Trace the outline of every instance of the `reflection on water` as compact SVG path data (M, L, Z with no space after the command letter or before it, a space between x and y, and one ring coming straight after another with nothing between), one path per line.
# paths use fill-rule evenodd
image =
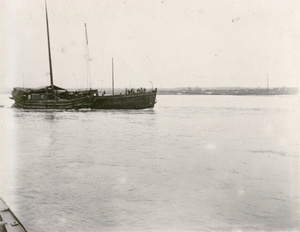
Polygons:
M207 231L292 230L298 226L299 209L299 160L298 145L299 115L296 111L298 100L294 98L207 96L158 96L158 103L153 110L123 110L35 111L5 108L1 112L2 129L6 133L1 145L7 151L1 154L1 169L5 175L0 176L0 194L15 211L29 231L193 231Z

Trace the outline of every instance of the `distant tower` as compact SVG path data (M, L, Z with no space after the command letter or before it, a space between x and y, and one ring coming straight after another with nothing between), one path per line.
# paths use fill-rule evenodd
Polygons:
M268 73L267 76L267 89L269 89L269 82Z

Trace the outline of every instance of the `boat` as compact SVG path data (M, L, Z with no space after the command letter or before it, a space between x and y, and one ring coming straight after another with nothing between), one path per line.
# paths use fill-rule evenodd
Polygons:
M94 97L93 103L91 107L93 109L142 109L153 108L156 102L156 97L157 89L152 90L148 91L132 92L122 93L118 95L108 95L98 96Z
M91 90L69 91L54 85L50 86L38 88L23 88L15 87L13 90L11 99L15 100L13 107L17 108L30 109L62 109L60 110L68 109L72 109L89 108L93 101L93 95L97 93L97 90Z
M140 109L153 108L156 102L157 89L153 89L153 85L150 91L142 88L135 91L132 88L131 91L126 91L122 94L114 95L114 88L113 65L112 66L112 80L113 85L112 90L112 95L104 95L106 94L99 95L98 89L92 89L91 86L85 90L70 91L66 89L57 86L53 84L53 77L51 55L50 42L49 27L47 9L47 4L45 3L46 18L49 60L50 80L51 85L49 86L37 88L27 88L15 87L12 92L12 98L15 102L12 107L27 109L58 109L62 110L69 109L80 109L84 108L97 109ZM85 23L87 58L88 68L87 72L88 76L87 81L88 85L91 85L89 74L89 58L88 43L87 28Z
M0 232L27 232L27 230L25 228L15 215L3 200L0 197Z
M93 102L93 95L96 95L97 90L88 89L88 90L69 91L66 89L58 87L53 84L53 76L51 56L50 42L49 27L47 9L47 5L45 2L46 20L47 29L48 49L49 60L50 76L50 81L51 85L49 86L37 88L25 88L15 87L12 92L12 98L15 102L12 106L18 108L31 109L77 109L89 107Z
M128 90L126 88L124 93L114 94L114 64L112 58L112 95L107 95L103 94L101 95L97 94L93 99L93 103L91 106L92 109L141 109L154 108L156 101L157 88L153 89L153 84L151 90L146 90L145 88L135 89L137 90L132 89Z
M156 102L157 88L153 89L153 85L151 81L150 82L152 85L152 89L147 91L146 89L142 88L135 90L131 89L130 91L126 89L124 93L120 93L115 95L114 90L114 61L112 57L112 94L107 96L104 92L101 96L99 93L93 94L93 100L90 106L91 109L142 109L153 108ZM87 54L87 70L88 76L87 81L88 79L90 83L89 70L90 72L89 63L90 59L89 57L88 40L87 27L85 23L86 46Z

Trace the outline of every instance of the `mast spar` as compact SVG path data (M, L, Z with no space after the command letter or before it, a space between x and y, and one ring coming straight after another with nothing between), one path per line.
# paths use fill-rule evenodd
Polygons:
M114 95L114 62L112 57L112 95Z
M52 91L54 89L53 80L53 74L52 67L51 54L50 43L49 28L48 20L47 7L47 3L45 0L45 6L46 16L47 32L48 48L49 60L50 76L51 87Z
M87 63L87 88L91 88L91 84L90 69L90 65L89 60L90 62L89 53L88 42L87 27L85 22L85 27L86 43L86 47Z

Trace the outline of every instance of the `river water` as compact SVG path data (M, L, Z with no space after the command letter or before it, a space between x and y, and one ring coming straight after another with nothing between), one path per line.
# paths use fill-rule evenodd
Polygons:
M94 232L99 231L299 231L299 117L299 96L293 96L170 96L158 95L155 108L146 110L129 110L33 111L9 108L11 102L3 94L1 100L5 102L5 107L0 108L1 121L0 188L0 195L8 204L30 232L53 231L71 232L88 231Z

